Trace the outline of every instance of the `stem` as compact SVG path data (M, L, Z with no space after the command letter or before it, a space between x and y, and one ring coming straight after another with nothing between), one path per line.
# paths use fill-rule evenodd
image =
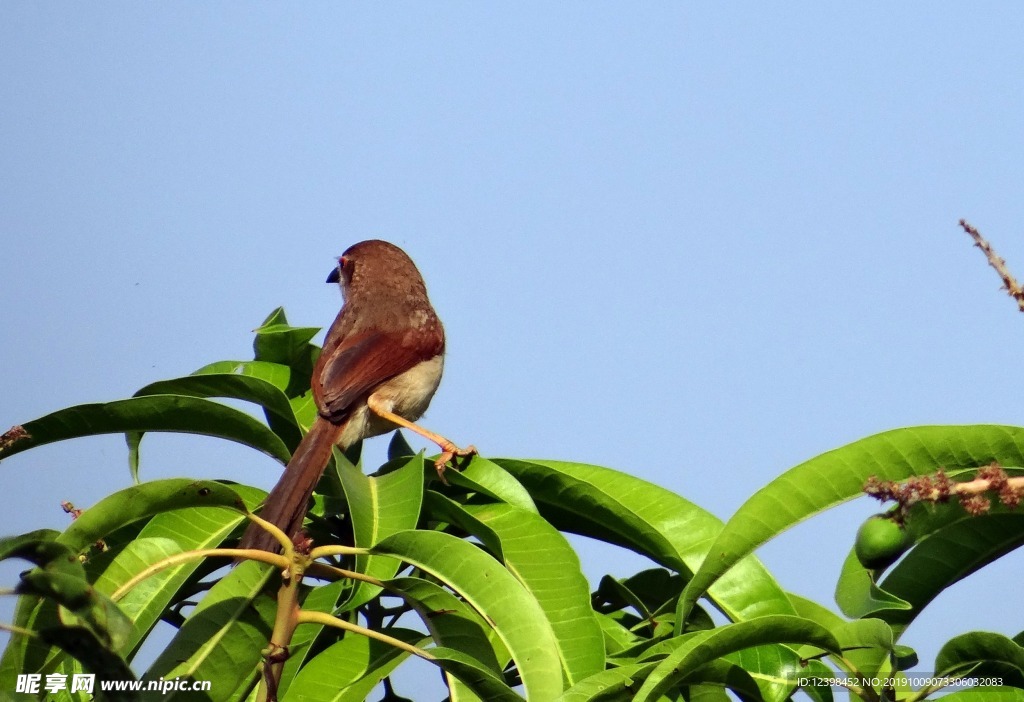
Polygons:
M299 556L293 563L291 570L285 570L282 585L278 592L277 601L277 609L274 627L268 646L264 651L263 677L261 685L257 693L257 702L276 702L278 687L284 665L288 658L289 652L288 648L300 619L299 598L299 588L303 575L304 566L303 557Z
M387 635L346 621L323 612L305 611L300 611L298 615L298 623L315 623L338 628L365 636L388 644L394 647L431 662L438 660L426 650Z
M879 694L871 687L867 686L863 687L853 684L844 685L850 692L866 702L880 702ZM865 677L850 660L844 657L836 657L848 675L863 681ZM856 648L864 648L862 647L853 647Z
M382 581L376 578L360 573L321 563L311 563L306 572L310 576L326 580L330 580L349 579L361 581L387 589L387 585Z
M322 557L338 555L366 555L369 553L368 549L338 545L327 545L312 549L309 554L309 557L314 560Z
M277 526L248 511L245 515L250 521L254 522L260 526L266 531L273 535L283 548L285 553L290 553L294 546L290 537Z
M225 549L217 548L188 551L170 556L146 568L116 590L111 596L112 600L117 601L143 580L169 567L192 560L212 556L221 556L233 558L244 558L263 562L285 570L289 566L289 562L284 556L272 554L258 549Z
M959 223L966 233L974 240L975 244L985 255L989 263L996 271L1002 280L1007 292L1017 303L1020 310L1024 313L1024 289L1016 280L1007 268L1005 260L996 254L987 240L983 238L979 231L962 218Z
M38 637L39 635L37 632L10 624L0 623L0 630L11 632L13 634L18 634L31 637Z

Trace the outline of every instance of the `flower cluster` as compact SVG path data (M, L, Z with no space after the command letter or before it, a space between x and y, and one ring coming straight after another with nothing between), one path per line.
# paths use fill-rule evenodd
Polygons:
M899 504L895 516L899 520L904 519L911 506L919 502L945 503L955 496L969 514L977 516L988 512L991 507L991 495L996 495L1001 503L1012 510L1019 505L1024 494L1024 477L1010 477L998 463L994 463L980 468L973 480L962 482L953 481L941 468L933 475L915 476L901 483L883 480L873 475L865 483L864 492L882 501L894 500Z

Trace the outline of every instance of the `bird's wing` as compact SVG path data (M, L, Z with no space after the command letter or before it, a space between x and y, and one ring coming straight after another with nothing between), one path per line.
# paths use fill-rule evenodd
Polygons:
M343 339L338 345L325 346L324 354L329 354L318 361L313 378L313 390L318 408L325 417L336 423L345 419L355 403L369 395L377 386L441 352L443 348L443 339L437 344L426 343L413 332L388 332L370 331Z

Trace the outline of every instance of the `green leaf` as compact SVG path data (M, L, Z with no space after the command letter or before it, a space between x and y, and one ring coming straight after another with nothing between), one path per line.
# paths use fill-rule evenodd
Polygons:
M893 625L901 633L925 607L945 589L986 565L1024 544L1024 514L1009 512L994 512L974 517L965 515L932 533L915 546L894 568L882 582L881 587L892 595L908 602L909 606L906 611L883 612L879 614Z
M318 639L327 627L317 623L306 623L296 628L288 648L289 655L282 671L278 690L283 697L297 675L320 649ZM335 614L339 605L348 595L352 584L346 580L340 580L335 582L314 587L303 586L305 595L301 602L302 611Z
M142 388L135 393L135 398L158 395L183 396L206 398L231 398L256 404L264 409L277 435L293 450L301 440L302 435L289 399L282 389L263 379L252 375L229 373L212 374L207 372L153 383ZM283 368L287 377L287 367L266 363L259 363L259 367Z
M471 655L499 676L510 657L491 627L472 607L436 583L421 578L403 577L386 581L389 593L399 595L414 608L438 645ZM499 650L495 651L495 642Z
M155 513L137 534L121 548L113 553L106 552L91 556L86 565L95 572L95 587L100 592L110 595L147 567L175 553L219 546L243 521L236 512L218 507L192 507ZM118 601L119 606L134 624L133 634L121 650L126 653L135 650L157 623L184 583L205 563L196 558L159 571L138 584ZM90 534L67 537L76 544L84 537L107 538L107 530L101 526L103 519L97 519L89 529ZM115 500L120 493L116 493L84 513L82 517L106 504L115 512L122 503ZM234 486L251 503L259 502L260 491L244 486ZM68 530L77 528L77 520ZM171 481L154 481L164 484Z
M881 675L884 668L889 661L896 656L895 636L890 626L881 620L871 618L849 621L831 629L845 653L843 662L844 666L852 665L854 670L859 676L870 677Z
M456 502L434 491L427 491L424 497L424 515L428 522L448 523L465 533L476 537L492 555L500 561L504 562L501 540L497 533L483 522L477 519L464 509L464 505ZM457 533L459 537L463 533Z
M288 324L283 308L277 308L266 318L261 326L255 329L254 350L256 360L277 363L292 367L299 361L305 361L311 345L310 340L320 331L320 327L293 327Z
M866 480L873 475L883 480L899 481L913 476L932 474L942 467L950 474L996 462L1009 466L1024 466L1024 429L1006 426L980 425L976 426L929 426L894 430L869 437L821 455L791 469L754 494L730 519L710 549L711 555L695 574L680 601L680 621L701 596L735 564L759 546L799 522L824 510L861 495Z
M363 702L383 678L391 674L410 654L381 641L352 633L347 633L344 638L328 647L308 662L296 676L283 698L283 702ZM423 633L411 630L398 628L389 628L383 633L407 643L422 646L424 639Z
M713 661L698 669L679 683L689 687L688 700L711 700L727 702L732 699L724 692L723 687L730 689L742 700L757 702L763 699L753 678L740 667L724 661ZM631 699L635 691L656 666L655 662L630 664L606 670L586 678L562 694L555 702L580 702Z
M70 548L54 540L52 532L44 531L0 541L0 558L22 558L35 563L38 567L22 573L15 591L23 595L32 595L49 599L65 608L57 612L63 625L89 629L102 646L113 651L122 646L132 629L131 624L117 606L88 582L84 567Z
M844 619L831 610L814 601L791 592L787 593L797 612L798 616L814 621L826 628L832 630L836 627L846 623Z
M697 669L715 659L746 648L776 643L787 643L811 645L834 654L840 654L839 642L828 630L813 622L796 616L772 615L760 618L722 626L713 630L696 632L680 637L681 644L663 660L658 663L634 698L635 702L656 700Z
M282 392L286 391L290 383L291 373L289 366L282 364L263 361L251 361L227 360L208 364L198 369L190 375L195 376L228 374L256 378L270 384Z
M808 684L812 681L825 681L837 677L836 672L819 660L813 659L806 662L805 666L799 672L797 678L798 682L805 682L801 687L802 691L814 702L835 702L831 686L824 684Z
M204 507L220 507L242 512L246 511L245 503L236 491L224 484L212 481L180 479L165 479L136 485L114 493L83 512L57 540L77 553L82 551L118 528L160 513L180 509ZM239 517L233 517L235 522L239 522Z
M635 690L638 682L644 679L654 668L656 664L652 662L625 665L599 672L575 684L556 699L556 702L589 702L593 700L612 700L627 699L626 694Z
M414 529L419 519L423 495L423 457L419 455L406 460L401 468L383 474L378 477L367 476L345 460L336 461L348 504L356 546L368 549L389 536L407 529ZM356 571L381 580L394 577L400 564L392 558L371 555L356 556ZM348 611L364 604L380 593L380 587L360 580L342 611Z
M835 599L842 612L852 618L865 617L893 610L908 610L913 606L901 598L877 586L872 576L872 572L862 566L852 547L842 567L836 588Z
M978 687L972 689L955 692L941 698L943 702L1024 702L1024 690L1012 687Z
M526 486L541 510L541 514L559 529L595 538L625 547L647 556L658 563L686 575L699 566L722 527L722 522L706 511L672 492L628 474L601 467L554 461L527 461L496 459L499 464ZM715 603L731 619L738 620L773 614L790 614L794 611L784 592L758 560L751 556L713 587L710 594Z
M460 651L438 646L428 652L436 658L435 663L472 690L480 699L489 702L522 702L522 698L506 685L503 679L481 664L474 658ZM528 685L527 690L529 699L551 699L547 694L533 698Z
M753 681L755 697L761 697L767 702L783 702L789 699L796 688L796 684L800 674L802 659L791 647L778 644L767 644L732 652L722 657L721 660L735 664L735 667L747 673ZM705 670L706 665L699 670Z
M601 613L597 613L597 620L601 628L604 637L606 654L612 656L628 651L642 642L646 643L648 639L643 639L621 623L614 617Z
M766 686L763 680L765 674L755 674L741 666L730 663L726 657L719 660L708 662L680 681L689 688L689 700L712 700L721 698L722 702L731 702L731 698L725 694L724 689L730 690L745 702L760 702L767 700L787 698L774 698L763 695L762 691ZM769 653L766 660L756 665L754 670L771 669L777 668L775 657ZM750 650L756 651L766 649L761 647ZM756 662L756 659L748 658L748 662ZM777 649L785 649L778 645Z
M376 553L390 555L412 564L438 578L458 593L491 623L507 648L516 664L528 696L534 699L552 699L562 691L561 668L551 654L557 647L556 639L540 605L510 573L496 560L468 542L440 532L406 531L390 536L373 549Z
M61 533L48 529L43 529L12 537L0 538L0 560L11 558L19 558L55 572L61 572L73 577L85 579L85 571L75 552L57 541Z
M501 541L501 554L507 567L536 599L547 618L555 635L557 651L562 663L566 680L571 684L604 669L605 659L602 633L590 604L589 587L575 551L558 531L535 513L504 503L493 503L485 505L464 505L463 509L494 532Z
M263 592L274 571L254 562L243 562L218 581L202 599L175 636L143 676L146 680L178 678L216 681L215 699L227 699L235 689L250 686L256 675L262 651L270 637L276 610L276 600ZM167 700L188 700L190 692L173 692L161 698Z
M72 625L64 626L44 629L39 632L41 637L47 644L58 647L77 660L82 662L86 668L100 680L120 680L131 681L137 678L124 660L104 642L98 638L92 628ZM114 702L132 702L140 697L136 692L108 691L105 698ZM100 687L97 681L96 688Z
M487 496L494 500L503 502L537 513L537 508L532 497L526 488L513 476L496 462L474 455L467 466L459 471L448 471L445 475L452 485Z
M969 679L996 678L1002 680L1003 684L1020 688L1024 687L1024 648L1006 636L990 632L974 631L951 638L940 650L935 661L936 676L963 676Z
M664 611L679 595L685 583L681 576L663 568L654 568L641 571L627 578L620 579L604 576L592 598L595 607L598 611L607 612L618 610L628 606L633 608L641 619L650 619L656 611Z
M222 404L201 398L173 395L153 395L109 402L80 405L60 410L23 425L30 437L16 442L0 453L0 458L5 458L37 446L62 440L100 434L154 431L194 433L228 439L254 448L284 463L288 461L290 453L283 441L266 426L250 415Z

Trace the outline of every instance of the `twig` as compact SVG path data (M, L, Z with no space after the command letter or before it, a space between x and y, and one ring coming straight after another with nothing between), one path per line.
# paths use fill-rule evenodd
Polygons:
M1005 260L996 254L989 243L982 236L978 230L964 219L960 219L959 223L966 233L972 237L976 246L982 250L991 266L996 270L1003 282L1004 288L1010 296L1016 300L1020 311L1024 312L1024 289L1015 279L1006 266Z
M870 477L864 487L866 493L882 501L893 500L898 503L897 519L904 519L910 507L919 502L942 503L956 496L968 513L976 516L988 512L991 506L990 495L995 495L1001 503L1010 509L1016 509L1024 498L1024 476L1010 477L998 463L979 468L974 479L966 482L957 482L948 477L941 468L935 474L911 477L902 483L881 480L875 476Z

